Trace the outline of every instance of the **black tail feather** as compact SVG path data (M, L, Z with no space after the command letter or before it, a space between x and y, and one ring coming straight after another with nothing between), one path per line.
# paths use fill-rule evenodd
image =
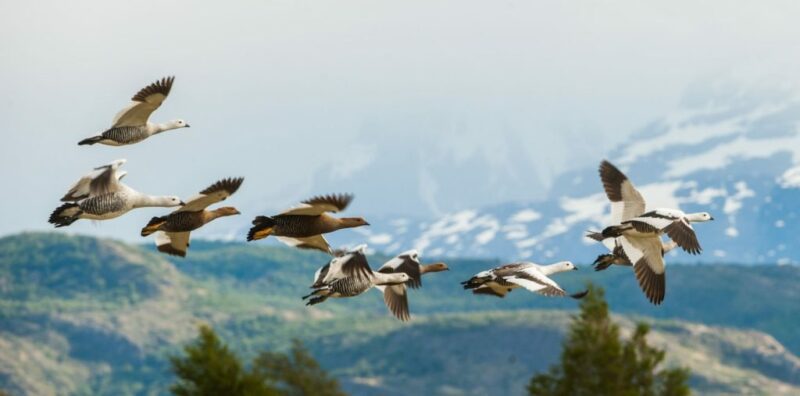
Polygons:
M49 223L54 224L56 228L61 227L68 226L75 222L83 212L79 209L79 205L71 202L63 204L54 210L51 214L49 218ZM73 215L65 215L64 212L70 209L74 209L77 208L77 209Z
M276 222L272 217L264 216L258 216L252 221L253 227L249 231L247 237L247 241L252 241L258 239L256 234L260 231L270 228L275 226Z
M78 145L92 145L101 141L103 137L99 135L97 136L96 136L84 139L79 142Z
M600 242L604 240L605 238L601 232L591 231L592 230L588 231L587 232L587 237L596 241Z
M595 271L601 271L606 269L614 263L615 256L611 254L602 254L604 255L599 255L593 264Z
M570 295L571 298L576 299L581 299L586 296L589 292L589 290L588 289L581 292L575 293Z

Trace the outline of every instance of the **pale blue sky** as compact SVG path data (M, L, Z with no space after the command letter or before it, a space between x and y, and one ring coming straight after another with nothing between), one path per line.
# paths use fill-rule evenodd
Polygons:
M749 3L673 1L658 5L637 1L267 1L223 2L141 0L133 2L85 1L1 2L0 7L0 85L6 94L1 103L0 175L5 183L0 236L22 230L49 230L46 219L68 186L92 167L127 157L128 184L144 193L190 195L223 176L246 176L244 188L231 200L250 217L259 211L280 209L312 193L355 191L354 211L369 213L416 213L427 215L508 200L542 198L552 177L567 169L595 163L634 130L677 108L688 85L715 78L749 85L796 74L800 46L797 2ZM164 75L177 75L171 96L153 116L154 122L183 117L193 128L169 133L130 147L77 147L76 141L105 129L113 116L139 88ZM146 220L165 211L146 208L105 224L77 223L69 230L132 239Z

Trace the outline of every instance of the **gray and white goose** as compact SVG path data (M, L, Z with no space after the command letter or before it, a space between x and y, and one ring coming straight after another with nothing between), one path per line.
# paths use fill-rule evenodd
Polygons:
M313 305L321 303L330 298L342 298L358 296L375 286L389 286L403 284L411 279L407 273L387 273L375 272L369 267L365 253L366 245L359 245L358 247L330 260L329 263L317 270L311 288L316 289L302 299L309 299L306 305Z
M440 262L429 264L421 264L418 251L414 250L409 250L398 255L385 263L379 268L378 272L383 274L406 273L410 277L409 281L401 284L387 286L381 285L374 286L383 293L385 303L394 316L403 321L408 321L410 318L407 290L408 287L415 289L422 287L422 275L429 273L445 271L449 270L447 264Z
M563 289L548 276L561 272L577 270L573 263L566 260L548 265L541 265L530 262L521 262L508 264L488 270L480 272L468 280L461 283L465 289L472 290L473 294L482 294L503 297L514 289L521 287L541 295L563 297L568 295ZM582 291L568 296L577 299L583 298L588 291Z
M174 81L174 77L165 77L145 87L132 97L132 102L114 117L111 127L100 134L80 141L78 145L92 145L96 143L113 146L118 146L134 144L142 141L156 134L170 130L189 127L188 123L181 119L172 120L165 123L153 123L149 122L150 115L159 108L170 92Z
M135 208L148 207L176 207L184 204L177 196L152 196L140 193L119 181L126 174L117 170L127 161L122 159L97 168L74 183L61 200L66 202L52 212L48 221L56 227L68 226L79 219L102 220L109 220L120 216Z

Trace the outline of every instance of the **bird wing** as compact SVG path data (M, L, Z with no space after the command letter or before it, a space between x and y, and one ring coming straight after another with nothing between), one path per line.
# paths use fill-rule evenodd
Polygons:
M323 284L329 284L335 280L351 277L359 279L368 279L372 276L373 272L369 266L363 249L364 244L354 249L341 256L333 258L330 262L330 267L327 274L323 280Z
M158 251L171 255L185 257L189 246L190 232L168 232L158 231L155 236L155 241Z
M155 110L159 108L168 95L171 89L175 77L166 77L154 82L141 90L131 98L133 102L117 113L112 122L112 127L137 126L141 126L146 124L150 116Z
M699 254L702 250L692 226L685 218L681 218L674 221L671 224L664 228L664 232L679 246L688 253L695 255Z
M530 291L547 296L565 296L566 292L556 283L551 279L545 275L535 266L531 266L515 273L513 275L503 278L508 282L516 284Z
M640 287L650 301L654 304L658 305L663 301L665 294L665 264L662 254L662 243L659 237L653 236L651 237L620 237L619 239L625 253L631 262L634 263L634 271Z
M345 210L354 197L350 194L340 194L338 195L333 195L317 196L302 202L301 204L285 211L280 214L287 215L300 215L317 216L327 212L335 213Z
M191 198L180 208L175 212L190 211L200 211L215 203L223 201L236 192L243 182L243 178L226 178L218 181L202 191L197 195Z
M93 196L120 191L120 184L119 180L127 173L116 171L127 161L123 159L119 159L109 164L98 167L84 176L71 186L68 191L60 200L64 202L74 202Z
M490 282L476 288L472 290L473 294L491 295L502 298L509 292L509 288L500 285L495 282Z
M611 203L611 224L615 225L631 219L644 213L646 204L645 201L633 184L622 172L608 161L602 161L599 170L601 180L606 194Z
M304 238L294 237L276 236L276 239L290 246L302 249L312 249L321 251L332 255L332 249L322 234Z
M401 253L401 254L393 258L385 263L379 268L378 272L383 273L406 273L411 279L405 283L412 288L417 288L421 287L421 265L416 251Z
M405 285L382 286L376 286L383 294L385 304L392 314L401 321L408 321L410 317L408 302L407 290Z

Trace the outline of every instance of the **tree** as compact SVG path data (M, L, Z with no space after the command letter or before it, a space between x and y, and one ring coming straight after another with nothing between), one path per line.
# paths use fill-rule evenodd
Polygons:
M211 328L204 325L199 328L199 337L184 348L185 356L170 356L172 370L179 379L170 389L175 395L184 396L313 396L347 396L339 387L339 383L324 371L299 340L294 340L289 353L263 352L254 360L249 370L245 368L238 357L222 342Z
M263 352L254 360L254 368L259 371L272 384L277 387L282 395L293 396L343 396L347 395L340 388L338 381L328 375L299 340L295 339L288 354L272 352Z
M215 332L209 326L203 325L199 329L198 339L184 348L185 357L174 356L170 357L173 372L177 375L178 380L170 389L175 395L184 396L214 396L218 395L239 396L267 396L278 395L277 391L267 386L263 378L256 373L246 370L242 365L238 357L221 342Z
M646 336L650 328L644 323L638 324L630 339L623 342L620 338L619 326L611 320L603 289L589 284L589 294L581 302L579 315L574 317L562 350L560 363L551 367L547 373L534 375L527 389L530 395L541 396L619 395L624 396L684 396L690 393L687 383L690 373L685 369L657 369L665 357L665 351L647 345Z

